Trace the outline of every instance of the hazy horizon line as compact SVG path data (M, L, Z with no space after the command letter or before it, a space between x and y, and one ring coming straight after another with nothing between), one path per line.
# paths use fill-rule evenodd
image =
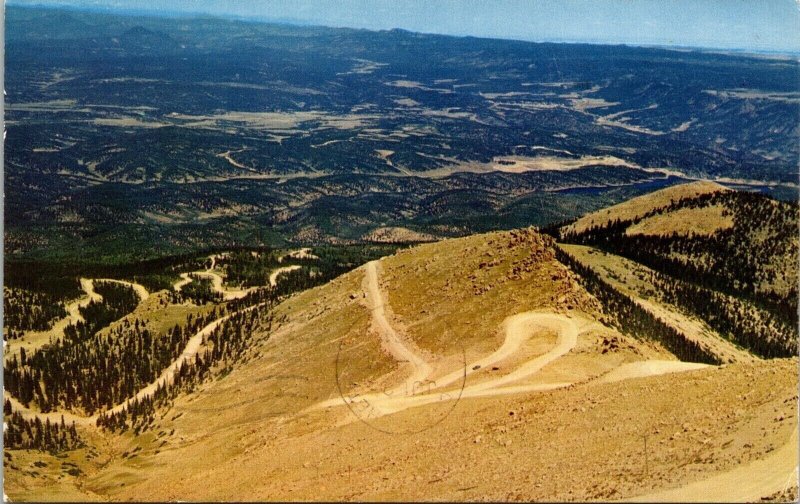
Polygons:
M534 43L578 44L648 48L669 50L723 53L735 53L741 55L766 55L790 57L800 57L800 49L788 49L714 46L670 44L661 42L638 42L606 40L595 38L576 39L547 37L543 38L521 38L433 32L414 30L401 27L385 28L373 28L327 24L323 21L288 17L249 16L233 14L226 14L202 11L133 8L106 6L77 5L64 3L37 3L33 4L15 0L6 0L5 7L48 10L58 10L99 13L133 17L138 16L145 17L175 19L181 18L192 19L208 18L249 23L284 25L302 27L357 30L378 33L396 30L416 34L458 38L469 38Z

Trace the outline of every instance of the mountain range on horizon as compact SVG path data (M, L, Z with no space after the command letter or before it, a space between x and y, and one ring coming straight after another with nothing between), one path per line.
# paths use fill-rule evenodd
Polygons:
M369 18L357 16L358 6L335 8L321 4L314 5L314 0L298 3L271 2L270 7L279 14L265 14L257 3L245 7L214 2L166 5L156 8L147 3L139 3L135 0L15 0L8 5L16 7L68 9L122 15L169 17L211 16L248 22L289 24L299 26L321 26L378 30L403 29L422 33L541 42L629 45L647 47L670 47L709 50L794 55L800 50L800 41L791 35L791 19L799 22L797 13L780 0L762 3L758 9L747 6L731 6L715 12L712 5L675 4L671 7L637 6L609 0L594 5L594 23L582 20L587 5L579 0L573 0L558 6L544 2L535 5L514 0L503 0L509 15L504 17L502 4L496 9L483 9L478 16L484 18L484 25L499 24L505 19L506 31L483 32L480 25L465 19L460 29L419 22L426 17L441 18L459 19L460 7L452 2L443 2L436 6L417 5L413 1L401 6L372 3L373 15ZM719 23L711 33L730 32L736 34L724 41L696 29L705 22ZM617 29L611 33L595 32L598 17L617 19ZM678 28L671 24L672 31L665 37L663 22L670 17L685 18L686 26ZM519 17L529 17L532 27L528 30L508 30ZM771 31L786 32L769 41L770 35L756 33L767 28ZM753 28L748 32L737 20L737 11L740 19L748 18ZM647 33L636 28L637 24L649 27ZM340 11L350 11L350 17L340 17ZM627 18L620 23L619 17L624 12ZM559 24L561 32L550 29ZM350 0L355 5L360 0Z

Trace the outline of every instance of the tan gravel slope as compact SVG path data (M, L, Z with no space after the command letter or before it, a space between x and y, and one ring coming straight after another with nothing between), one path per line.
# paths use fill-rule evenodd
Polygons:
M531 230L474 236L415 247L348 273L328 284L291 297L276 309L277 326L271 334L253 334L250 352L227 376L203 385L159 415L156 427L141 436L98 434L100 455L81 465L82 475L73 482L85 494L108 500L480 500L605 501L655 495L707 481L782 453L796 427L797 359L758 361L708 367L683 365L658 344L623 335L608 326L597 302L578 285L573 274L554 259L552 241ZM12 499L50 498L65 483L18 475L6 488ZM783 490L771 483L755 489L767 496Z

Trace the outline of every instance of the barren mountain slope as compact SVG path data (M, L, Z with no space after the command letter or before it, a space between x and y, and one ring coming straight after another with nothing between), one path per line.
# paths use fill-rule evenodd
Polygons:
M718 183L706 181L699 181L671 187L637 197L611 207L587 214L564 228L564 232L574 232L579 233L595 226L603 226L617 219L622 220L632 220L642 216L653 210L670 205L670 201L677 201L683 198L693 198L700 195L729 190Z
M323 286L298 294L278 306L273 334L254 334L250 354L226 376L178 399L152 429L138 436L103 434L91 440L100 454L80 466L84 473L73 480L83 494L114 500L490 499L553 500L613 499L637 496L699 480L767 455L787 442L796 424L796 360L777 360L717 367L684 366L656 343L624 336L603 324L599 305L554 258L552 241L531 230L468 237L420 246L366 265ZM18 475L6 487L11 499L49 498L62 482ZM625 364L659 361L617 374L635 377L604 384L602 378ZM764 496L783 489L764 488Z
M664 214L658 214L644 219L626 230L626 235L667 236L674 233L683 236L712 236L718 231L731 228L734 224L732 217L721 204L703 207L693 208L685 208Z

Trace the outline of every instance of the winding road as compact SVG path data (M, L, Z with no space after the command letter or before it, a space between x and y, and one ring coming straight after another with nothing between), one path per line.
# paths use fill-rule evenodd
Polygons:
M131 402L153 394L161 385L171 382L182 365L195 357L201 349L204 338L213 332L221 324L235 314L245 313L265 305L266 301L246 308L211 321L188 340L181 354L164 369L158 378L139 390L134 396L111 408L100 413L90 416L77 415L73 413L60 411L45 413L34 411L26 407L4 390L4 398L10 401L15 412L19 412L25 418L38 417L43 420L48 419L52 422L60 422L62 417L67 422L74 422L78 425L94 425L101 413L116 413L121 411ZM101 301L102 297L94 291L94 281L113 282L128 286L134 290L142 301L148 299L149 293L142 285L122 280L104 278L96 280L81 278L81 286L88 296L68 305L69 316L64 318L52 329L46 332L48 337L41 342L39 346L49 343L51 333L59 331L59 336L63 336L63 330L68 324L82 319L79 309L94 301ZM222 277L209 269L194 273L201 275L205 274L212 277L215 289L225 295L226 300L241 298L256 287L243 291L226 291L222 289ZM279 274L300 268L300 266L288 266L274 271L270 277L270 284L275 287ZM192 281L188 273L182 273L180 281L175 284L177 290ZM212 264L210 268L214 267L216 256L211 256ZM7 356L12 352L9 348L6 352ZM15 345L17 351L20 345Z
M18 355L21 348L25 348L26 353L32 353L55 339L63 337L65 328L70 325L84 320L80 312L81 308L85 308L92 302L101 302L103 297L94 290L94 282L113 282L128 286L134 290L139 297L141 302L150 297L148 292L141 284L115 279L96 279L80 278L81 288L86 295L66 305L67 316L57 321L50 330L26 332L22 339L5 341L4 359L9 359L14 355Z
M505 337L501 346L490 354L433 380L431 378L433 368L415 347L399 334L387 317L387 302L379 284L380 262L375 261L365 264L363 285L374 328L380 337L382 348L397 361L408 363L410 367L408 374L401 384L391 389L376 393L356 394L349 398L335 397L318 403L306 410L323 409L358 403L369 405L369 418L375 418L414 407L461 398L483 397L551 390L572 385L571 382L538 382L529 380L546 366L567 355L577 344L582 319L552 312L530 311L509 316L501 323ZM556 343L549 351L518 364L507 374L467 384L468 377L518 354L529 339L545 331L557 333ZM624 364L594 382L599 383L701 369L708 365L676 361L650 360Z
M214 290L222 295L223 300L227 301L239 299L243 298L252 292L258 289L258 287L253 287L246 289L226 289L223 285L223 279L221 275L211 270L194 272L191 274L201 277L211 278L212 286Z
M273 287L277 286L278 277L282 274L301 269L301 266L297 265L290 266L278 268L271 272L269 279L269 284Z
M192 282L192 278L191 278L189 273L181 273L180 276L181 280L178 281L173 284L173 289L178 292L180 292L182 288Z
M506 339L500 349L488 357L468 364L466 368L455 371L441 379L430 382L431 387L422 394L393 397L389 391L382 394L371 394L366 398L372 408L370 418L398 412L410 408L462 398L473 398L532 392L546 391L569 386L572 382L518 383L534 375L547 365L552 363L571 351L576 345L579 332L575 321L563 315L553 313L525 312L511 317L504 321ZM531 359L516 367L511 373L465 386L460 390L446 387L476 371L475 367L494 364L512 355L529 339L544 330L552 330L558 333L556 345L546 353Z
M279 263L283 261L286 257L297 259L319 259L319 257L311 253L311 248L306 247L296 250L291 251L278 258Z
M223 299L227 301L240 299L257 290L260 287L252 287L245 289L226 289L224 286L224 279L220 274L214 271L217 256L213 255L208 257L211 261L210 266L205 270L201 270L188 273L181 273L178 281L173 284L173 288L177 291L181 291L182 288L192 282L192 275L209 278L211 280L214 291L222 295ZM279 276L285 273L301 269L300 265L290 265L292 266L281 267L276 269L271 272L268 278L269 285L273 287L277 286ZM303 259L316 259L317 257L310 253L310 249L305 248L290 252L277 259L280 262L287 257Z
M469 397L482 397L525 392L549 390L571 385L567 383L514 384L532 376L546 366L571 351L577 343L579 330L575 320L565 315L545 312L526 312L509 317L503 321L505 339L500 348L488 356L467 365L466 369L459 368L435 380L430 380L433 368L392 326L386 315L386 303L378 281L379 261L374 261L366 264L363 287L366 294L372 317L372 325L377 331L381 339L382 346L395 360L409 363L412 369L408 377L398 386L382 392L357 395L357 401L370 406L369 418L375 418L417 406ZM526 341L544 330L555 331L558 335L556 345L548 352L527 361L516 367L511 373L463 387L463 391L446 387L465 383L466 377L481 369L515 355ZM346 405L346 398L336 397L314 405L310 409L320 409Z
M108 278L102 278L98 279L90 280L90 282L108 282L121 284L133 289L140 299L140 301L144 301L148 299L150 295L146 288L140 284L123 280L114 279Z
M400 386L392 390L403 390L406 394L413 389L415 384L426 380L432 371L431 366L400 337L386 318L386 304L379 285L378 276L378 261L373 261L366 264L364 286L372 316L373 327L378 330L383 348L398 361L407 362L413 367L413 371Z
M181 354L166 368L162 372L158 378L139 390L136 395L103 412L105 413L116 413L122 411L129 403L153 394L159 386L171 382L180 367L194 357L201 350L204 337L209 335L222 323L235 314L246 313L267 303L260 303L216 319L205 326L189 339ZM43 413L34 411L24 406L4 390L4 398L10 400L14 411L21 413L24 418L38 417L43 420L48 419L52 422L60 422L62 415L67 422L74 422L79 425L94 425L101 412L90 416L82 416L67 412L58 412Z

